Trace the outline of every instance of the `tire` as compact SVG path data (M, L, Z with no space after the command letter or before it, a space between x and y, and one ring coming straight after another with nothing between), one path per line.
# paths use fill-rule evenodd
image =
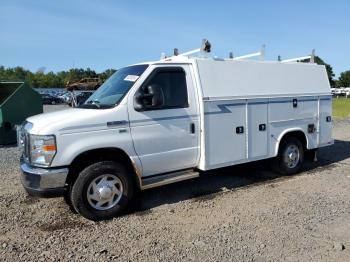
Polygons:
M77 211L74 209L71 198L71 192L72 194L71 186L69 186L63 196L65 202L69 207L69 208L73 213L77 214Z
M57 103L54 101L52 101L51 104L54 105Z
M90 165L81 172L73 185L71 191L71 201L72 205L77 212L87 219L96 221L110 219L123 213L132 201L134 194L134 183L131 175L124 166L118 163L110 161L103 161Z
M281 142L279 149L278 156L274 159L272 163L272 168L277 172L283 175L292 175L298 173L302 168L304 160L304 151L302 143L298 139L294 137L288 137Z

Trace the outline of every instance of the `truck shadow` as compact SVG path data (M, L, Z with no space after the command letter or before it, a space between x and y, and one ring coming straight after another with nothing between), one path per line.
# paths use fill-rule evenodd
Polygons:
M18 143L11 143L13 144L0 145L0 148L13 148L18 147L17 144Z
M130 212L136 215L144 215L152 211L149 209L166 204L171 204L190 199L193 201L204 201L215 198L218 194L232 190L249 187L263 185L270 185L273 187L275 183L285 180L291 179L295 176L282 176L270 170L269 160L252 162L248 164L243 164L225 168L218 169L202 173L199 178L168 185L161 187L148 190L142 192L131 209ZM310 161L306 161L303 174L312 174L321 170L334 168L336 163L346 159L350 158L350 141L335 140L334 145L319 149L317 162Z

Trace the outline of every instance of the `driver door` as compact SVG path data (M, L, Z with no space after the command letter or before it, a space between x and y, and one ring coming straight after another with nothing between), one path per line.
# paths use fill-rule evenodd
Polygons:
M183 65L179 66L156 66L143 83L139 89L129 96L128 101L128 107L131 133L133 140L135 150L142 164L143 176L165 173L193 167L197 165L199 153L199 113L197 100L189 65ZM154 108L147 106L148 109L136 110L134 99L138 92L145 89L151 85L156 85L161 88L164 101L162 105Z

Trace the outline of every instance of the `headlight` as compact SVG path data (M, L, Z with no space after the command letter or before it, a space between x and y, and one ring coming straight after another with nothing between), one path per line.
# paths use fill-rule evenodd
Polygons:
M36 165L42 166L46 167L50 165L56 153L56 147L55 136L51 135L42 136L38 135L30 135L30 158L31 164Z

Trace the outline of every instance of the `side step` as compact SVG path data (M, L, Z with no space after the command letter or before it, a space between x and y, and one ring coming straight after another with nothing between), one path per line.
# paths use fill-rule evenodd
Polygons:
M178 182L185 180L194 178L199 177L199 172L195 171L192 169L188 170L184 170L170 173L166 174L162 174L148 178L147 177L142 179L142 190L160 186L173 183Z

